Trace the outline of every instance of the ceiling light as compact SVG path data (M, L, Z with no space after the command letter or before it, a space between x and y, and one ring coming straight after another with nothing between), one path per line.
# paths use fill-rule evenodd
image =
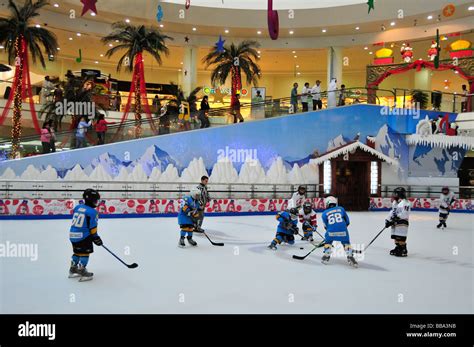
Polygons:
M74 39L71 37L69 37L69 41L72 41Z
M119 40L115 40L116 43L119 43Z
M322 32L325 33L328 31L326 29L322 29Z
M228 32L229 34L229 30L227 28L224 32L227 34Z
M360 28L361 27L356 27L355 30L359 30Z
M294 58L297 58L297 55L294 55Z
M4 49L4 46L2 45L0 45L0 49Z
M104 55L105 54L100 54L100 57L103 57Z
M79 37L81 36L81 33L79 33L75 34Z
M261 51L257 51L258 54L261 54Z
M161 29L162 28L165 26L162 24L159 25Z
M293 35L294 33L293 29L292 31L291 29L289 32L290 35Z
M374 54L372 53L374 52L369 52L370 55Z
M181 69L177 70L180 72L183 70Z
M193 31L197 31L197 28L195 27L192 28Z
M295 54L297 52L293 50L292 53Z
M95 61L95 64L99 64L99 62L97 61Z
M368 49L367 45L365 48L364 46L364 50L368 50Z
M263 33L261 31L257 31L257 34L260 35Z
M113 47L113 44L111 43L110 42L109 47Z
M474 11L474 6L471 6L467 9L470 11Z
M89 14L92 16L96 16L96 13L92 12Z
M430 14L427 18L428 20L432 20L433 18L432 14L431 16Z
M260 60L261 56L260 55L257 56Z
M396 23L395 22L391 22L390 24L391 26L395 26Z
M299 73L298 71L297 75L301 75L300 71Z
M301 66L297 65L296 64L296 68L299 68Z
M57 3L56 2L53 6L57 8L59 7L59 4Z
M36 28L40 28L42 26L38 24L35 25Z
M58 52L60 49L60 47L57 47Z
M126 24L127 23L130 23L130 19L126 18L128 19L125 19Z
M179 64L183 65L183 62L182 62Z

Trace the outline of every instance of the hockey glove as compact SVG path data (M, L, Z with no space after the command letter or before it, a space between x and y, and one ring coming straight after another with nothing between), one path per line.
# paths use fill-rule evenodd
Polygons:
M385 223L385 228L388 228L394 225L394 222L390 220L386 220Z
M97 237L93 239L94 244L98 246L102 246L103 244L103 242L100 237Z
M292 231L294 235L297 235L299 232L299 228L297 226L293 225L292 226L290 229L290 231Z

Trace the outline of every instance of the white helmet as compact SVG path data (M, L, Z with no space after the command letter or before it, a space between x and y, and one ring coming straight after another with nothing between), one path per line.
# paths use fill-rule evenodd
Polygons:
M338 203L337 198L333 197L334 196L330 196L325 199L325 204L326 208L330 208L328 207L333 204L333 205L337 206Z
M197 187L193 187L193 189L192 187L189 193L190 196L195 199L200 197L201 193L201 192Z

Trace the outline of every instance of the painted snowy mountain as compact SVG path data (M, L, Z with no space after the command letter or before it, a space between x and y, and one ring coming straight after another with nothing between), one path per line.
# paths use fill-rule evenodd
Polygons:
M284 161L286 165L287 163L290 169L292 169L296 163L300 168L301 167L306 164L308 164L311 159L314 159L318 157L319 156L314 153L313 153L301 159L289 158L284 158Z
M422 145L418 145L410 148L410 157L412 161L410 163L410 170L413 175L426 176L427 172L431 176L457 177L457 173L464 157L466 153L466 150L459 147L441 148Z
M375 149L392 158L399 159L403 156L401 155L408 153L408 146L403 136L394 132L388 125L383 125L380 129L375 139Z
M149 177L154 167L158 167L163 173L169 164L171 164L176 167L177 165L176 161L166 152L161 150L158 146L154 145L149 147L148 147L144 154L139 158L134 161L130 164L131 169L136 166L141 165L146 175Z
M352 140L346 137L342 134L340 134L340 135L335 138L334 138L328 142L327 150L325 151L330 151L334 149L344 145L352 141Z
M114 155L107 153L103 153L98 157L93 159L88 167L86 167L84 171L89 174L98 166L102 166L105 171L111 176L114 177L118 175L120 171L121 167L123 167L124 163Z

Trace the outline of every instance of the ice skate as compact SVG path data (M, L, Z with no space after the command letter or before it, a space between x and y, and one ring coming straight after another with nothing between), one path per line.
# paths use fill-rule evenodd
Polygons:
M353 256L349 256L348 255L347 260L350 266L355 267L353 268L358 268L358 263Z
M324 254L321 260L322 263L326 265L328 264L330 259L330 255L326 254Z
M406 245L405 245L401 247L400 256L403 257L407 257L408 254Z
M197 246L197 242L192 239L192 236L187 236L187 240L190 245L193 246Z
M276 244L272 243L267 247L267 248L271 250L277 250Z
M71 260L71 266L70 266L68 278L76 278L80 276L78 272L78 268L76 263L75 265Z
M443 227L443 223L441 221L436 227L439 229Z
M87 271L86 267L83 266L79 264L78 268L77 269L77 273L78 273L80 277L78 282L89 281L93 279L93 273Z
M180 237L178 245L179 247L184 248L186 246L185 243L184 239L185 239L184 237Z
M302 236L304 237L301 237L301 241L307 241L310 239L306 236Z

